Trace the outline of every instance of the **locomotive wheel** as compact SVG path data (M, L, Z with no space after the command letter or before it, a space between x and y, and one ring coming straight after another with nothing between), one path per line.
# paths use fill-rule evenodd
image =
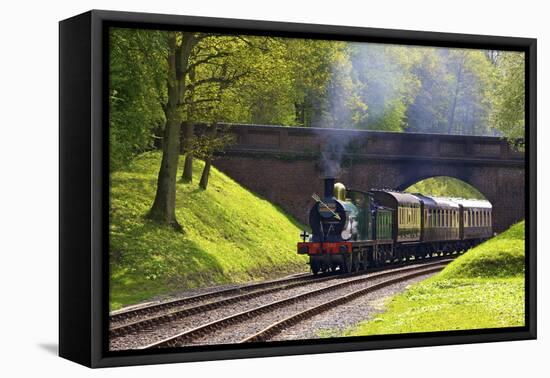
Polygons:
M350 272L354 273L358 271L358 265L357 254L356 252L352 252L351 259L351 265Z
M311 270L313 274L313 275L317 275L319 273L321 266L320 267L320 262L315 259L311 259L310 264Z
M340 266L340 268L344 274L349 273L351 273L352 265L352 257L348 255L344 255L343 258L343 262Z

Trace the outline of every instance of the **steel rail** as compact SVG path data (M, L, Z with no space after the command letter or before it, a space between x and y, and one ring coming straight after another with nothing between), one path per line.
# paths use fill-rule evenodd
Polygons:
M311 274L305 273L293 277L256 283L209 292L188 297L175 299L167 301L130 309L124 309L112 312L109 317L111 323L117 322L144 315L148 315L178 307L221 296L240 293L246 291L250 291L283 284L287 283L296 282L303 280L313 280Z
M331 279L337 278L339 276L329 276L316 279L306 279L284 285L277 286L252 292L234 296L229 298L219 300L200 305L182 309L150 317L133 322L109 328L109 338L124 336L131 333L163 324L190 316L219 308L228 305L280 291L290 289L301 286L324 282Z

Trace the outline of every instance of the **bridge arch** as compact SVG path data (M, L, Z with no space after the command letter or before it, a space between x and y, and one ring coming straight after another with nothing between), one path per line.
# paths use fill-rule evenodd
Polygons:
M487 199L487 197L480 191L469 183L451 176L434 176L430 177L424 178L408 186L404 185L404 188L400 189L402 191L413 193L417 192L422 194L449 197L453 197L469 199ZM441 188L444 184L447 188Z

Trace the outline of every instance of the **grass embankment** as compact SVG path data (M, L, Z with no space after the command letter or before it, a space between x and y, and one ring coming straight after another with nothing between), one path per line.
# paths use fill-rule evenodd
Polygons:
M524 326L524 222L522 221L496 237L474 248L458 258L437 275L414 285L405 292L393 297L388 304L387 311L372 319L345 333L347 336L391 334L507 327Z
M409 187L404 191L411 193L421 193L427 195L450 197L457 197L471 199L485 199L485 197L475 188L467 183L455 178L446 176L437 176L420 181Z
M158 225L144 218L153 201L161 155L157 151L138 156L127 169L111 174L110 239L110 305L112 310L147 299L157 295L200 286L224 283L247 281L306 270L306 260L296 254L295 250L301 227L297 222L276 206L245 189L230 178L213 167L207 191L197 188L204 162L195 161L193 183L177 183L177 218L184 229L183 234Z

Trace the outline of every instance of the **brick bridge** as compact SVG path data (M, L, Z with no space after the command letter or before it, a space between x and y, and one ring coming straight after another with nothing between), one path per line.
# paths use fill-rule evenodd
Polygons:
M377 132L367 131L246 125L232 125L231 132L236 134L236 143L213 162L216 167L246 187L280 206L301 221L306 222L308 209L312 204L311 193L322 193L320 153L322 146L341 140L346 147L341 159L342 173L338 179L348 187L365 190L373 188L389 188L403 190L415 183L424 179L437 176L449 176L462 180L479 190L493 204L493 227L499 233L515 222L524 218L525 204L525 166L524 153L511 150L507 142L500 138L428 134Z

